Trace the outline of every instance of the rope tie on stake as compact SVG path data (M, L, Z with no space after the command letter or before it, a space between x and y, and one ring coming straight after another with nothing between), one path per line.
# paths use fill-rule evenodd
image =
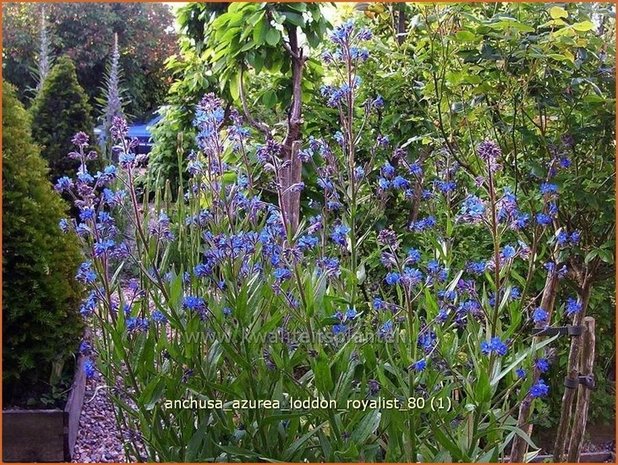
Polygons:
M596 384L593 375L580 375L574 379L569 377L565 377L564 386L568 389L575 389L581 384L586 388L590 390L594 390L596 388Z
M571 337L575 337L583 335L584 327L582 326L562 326L560 327L555 327L535 328L532 333L533 336L545 336L566 335Z

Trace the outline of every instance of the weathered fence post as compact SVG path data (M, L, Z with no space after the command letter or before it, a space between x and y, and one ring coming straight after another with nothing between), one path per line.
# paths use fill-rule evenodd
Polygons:
M562 462L570 435L573 400L576 392L575 388L566 387L563 395L561 413L553 452L554 462ZM582 336L571 338L571 343L568 361L568 372L565 380L565 384L578 383L579 369L579 359L582 342ZM575 315L574 322L574 326L581 326L587 306L590 293L590 287L587 282L582 288L580 293L581 311Z
M588 378L589 383L579 385L577 396L577 400L574 417L567 458L567 462L579 462L588 416L590 391L593 386L593 369L595 353L595 321L593 317L585 317L583 323L585 328L583 336L583 344L580 361L580 375Z

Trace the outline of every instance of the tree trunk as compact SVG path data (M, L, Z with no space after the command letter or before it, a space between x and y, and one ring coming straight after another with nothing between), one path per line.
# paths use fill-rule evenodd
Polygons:
M300 146L302 119L302 75L305 61L301 49L298 44L297 28L288 28L289 46L292 63L292 101L288 116L288 130L287 135L283 143L282 154L284 162L281 191L283 192L281 202L286 214L289 228L294 232L298 226L300 210L300 191L290 191L289 187L302 181L302 164L298 154Z

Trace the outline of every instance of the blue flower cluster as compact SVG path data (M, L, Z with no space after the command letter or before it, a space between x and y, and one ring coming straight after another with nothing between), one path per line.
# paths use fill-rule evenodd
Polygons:
M489 355L494 354L500 356L506 355L508 348L507 344L498 337L494 337L489 341L482 341L480 345L481 351L484 355Z

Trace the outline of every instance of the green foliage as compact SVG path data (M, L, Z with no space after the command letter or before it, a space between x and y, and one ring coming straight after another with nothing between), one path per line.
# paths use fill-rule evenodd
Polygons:
M403 9L407 26L403 41L398 44L393 27L399 14L394 5L373 4L365 10L366 21L372 24L377 39L370 50L374 58L366 64L364 76L369 92L383 94L386 104L383 117L371 128L377 133L389 131L395 144L405 145L420 160L439 148L438 159L459 161L464 168L465 177L478 175L478 160L473 150L477 143L488 136L497 140L509 161L505 166L519 196L529 197L547 175L552 159L566 157L572 162L572 169L555 177L561 191L559 220L570 229L582 231L582 244L568 265L579 272L570 273L559 291L561 299L574 294L581 285L581 276L589 274L594 282L589 313L597 319L597 331L602 334L613 334L615 325L614 301L607 289L614 288L615 210L615 73L615 23L612 8L602 4L570 4L559 6L544 4L504 4L455 5L409 4ZM566 357L559 357L552 378L549 403L555 408L559 405L563 390L561 379L566 367ZM612 361L606 366L596 365L597 380L613 376L614 345L600 343L597 359ZM601 380L601 387L592 393L593 404L605 405L613 395ZM606 408L592 410L592 421L608 419ZM472 257L480 253L478 240L467 236ZM548 424L555 424L558 418L553 414L543 420ZM407 212L393 211L391 217L395 221ZM544 285L540 279L532 284L538 289ZM546 249L548 244L539 244L539 249Z
M321 12L323 5L307 3L255 3L239 2L228 4L207 3L190 3L178 10L178 21L182 35L179 41L180 54L169 59L167 65L175 80L170 89L167 101L169 105L161 111L164 116L153 132L155 143L150 159L150 180L167 179L176 187L179 179L178 148L184 153L195 147L192 125L195 105L206 92L214 91L239 108L243 107L242 96L247 103L247 113L270 129L273 135L282 131L292 99L292 82L291 57L288 49L291 35L298 29L304 34L310 48L318 47L323 36L330 25ZM323 70L318 60L310 56L306 60L302 84L303 104L310 104L318 90ZM181 147L177 136L182 133Z
M164 99L168 84L168 76L164 68L164 61L176 51L173 14L169 5L160 3L100 3L67 3L47 4L48 32L51 42L51 52L53 56L68 55L76 62L78 80L86 91L90 104L94 106L105 70L114 33L118 33L120 47L123 51L119 64L124 71L128 100L127 113L140 120L155 111ZM32 19L40 16L40 3L3 3L3 77L16 86L21 100L26 101L29 96L28 89L36 87L36 79L34 74L36 47L39 42L39 22Z
M6 405L19 400L30 393L44 390L55 396L63 364L75 353L83 327L82 319L77 310L82 289L73 278L81 256L74 239L61 233L57 223L65 215L66 205L53 190L47 178L47 167L31 136L28 115L15 96L15 90L4 82L2 103L3 109L2 133L3 161L2 165L3 187L3 348L4 401ZM47 383L52 385L45 389Z
M73 175L79 166L79 161L66 157L73 149L71 140L75 133L81 131L89 135L93 144L93 125L91 116L91 109L84 91L78 83L74 63L67 57L60 57L55 63L41 90L35 99L30 110L32 117L32 137L41 147L41 154L48 163L50 168L50 178L54 180L64 175Z

